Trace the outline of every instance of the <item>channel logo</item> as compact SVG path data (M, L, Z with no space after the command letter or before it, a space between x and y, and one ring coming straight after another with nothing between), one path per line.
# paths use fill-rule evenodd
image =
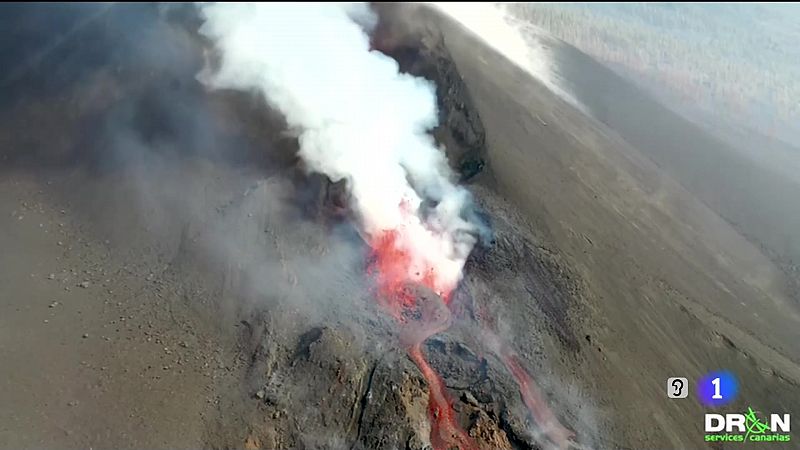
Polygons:
M699 400L704 406L714 408L726 405L733 401L738 396L739 386L736 377L731 373L727 371L715 371L707 374L698 380L697 387L697 395Z
M768 442L781 442L785 443L791 441L791 418L790 414L770 414L769 417L763 416L749 406L745 413L733 414L721 414L709 413L705 414L705 442L747 442L751 443Z

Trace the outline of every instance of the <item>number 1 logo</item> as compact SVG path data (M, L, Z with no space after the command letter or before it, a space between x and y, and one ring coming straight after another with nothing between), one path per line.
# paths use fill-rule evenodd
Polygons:
M725 371L714 371L705 375L698 380L697 387L697 395L699 400L704 406L711 407L717 407L725 405L733 401L737 396L739 387L737 379L731 372Z
M712 383L714 387L714 393L711 398L714 400L719 400L723 399L723 397L720 392L720 379L719 377L712 379Z

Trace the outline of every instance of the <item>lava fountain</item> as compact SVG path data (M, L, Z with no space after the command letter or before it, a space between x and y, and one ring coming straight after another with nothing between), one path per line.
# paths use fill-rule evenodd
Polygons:
M400 324L402 344L427 380L430 388L429 409L432 421L431 442L437 450L455 447L466 449L477 447L459 426L442 380L424 358L421 346L427 338L450 327L449 297L460 281L464 264L480 233L481 225L471 222L464 213L473 201L468 191L452 182L455 178L444 154L437 146L430 131L438 125L436 90L431 81L400 72L397 61L371 47L369 33L378 20L367 4L308 4L278 3L233 3L201 4L204 22L199 32L215 45L212 61L197 77L210 89L233 89L257 94L283 114L288 128L297 136L298 154L307 170L324 174L334 183L346 181L357 226L373 253L370 269L376 276L381 304ZM516 377L521 384L533 385L527 379Z
M402 230L388 230L376 237L372 242L372 262L369 270L376 276L378 290L377 294L382 306L400 323L400 342L427 382L429 389L428 412L431 426L430 441L435 450L458 448L463 450L477 449L477 445L464 431L457 422L451 401L441 378L426 360L421 345L431 336L447 329L451 322L451 314L448 305L451 291L437 292L433 291L439 286L436 279L437 272L435 267L425 267L418 277L417 283L408 279L408 268L413 256L400 244L402 240L398 239Z
M370 241L372 252L369 269L377 283L377 297L383 309L400 323L400 342L427 381L429 388L428 410L431 426L430 441L435 450L458 448L464 450L477 448L476 444L461 428L456 419L452 404L441 378L426 360L421 346L428 338L449 328L452 318L450 309L451 291L436 291L441 285L437 280L438 270L433 265L420 268L421 272L413 272L414 280L409 278L409 271L414 255L402 245L402 229L384 231ZM544 436L559 449L567 449L575 433L562 425L548 404L538 385L522 365L517 354L492 331L486 323L481 323L483 336L489 349L502 361L517 383L523 402Z

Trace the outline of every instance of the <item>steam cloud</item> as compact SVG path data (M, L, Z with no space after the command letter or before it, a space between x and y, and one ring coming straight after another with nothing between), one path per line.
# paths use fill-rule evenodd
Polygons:
M347 180L362 230L368 240L374 241L387 231L396 231L396 244L413 257L408 277L416 282L434 269L434 284L440 293L451 291L459 281L463 265L476 240L476 227L461 215L470 200L468 191L451 183L452 174L442 151L437 148L429 131L437 125L437 110L434 86L427 80L400 73L397 62L382 53L370 49L369 38L364 29L374 26L376 18L366 5L319 5L271 4L214 4L201 6L206 20L200 32L215 42L221 54L221 66L216 72L201 74L201 80L211 87L255 91L263 95L270 105L283 112L289 126L299 137L299 154L310 169L327 175L332 181Z
M586 114L590 114L588 110L568 89L559 73L556 61L549 47L543 44L542 38L546 33L530 23L516 17L509 9L507 4L476 2L469 3L451 2L430 2L429 4L476 35L489 46L505 57L519 68L526 71L561 98Z

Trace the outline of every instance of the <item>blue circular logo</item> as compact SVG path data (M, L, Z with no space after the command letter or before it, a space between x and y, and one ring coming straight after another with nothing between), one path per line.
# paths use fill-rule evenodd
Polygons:
M731 372L725 371L712 371L699 379L697 385L697 394L700 401L704 406L711 407L719 407L727 404L731 402L736 398L739 388L736 378Z

